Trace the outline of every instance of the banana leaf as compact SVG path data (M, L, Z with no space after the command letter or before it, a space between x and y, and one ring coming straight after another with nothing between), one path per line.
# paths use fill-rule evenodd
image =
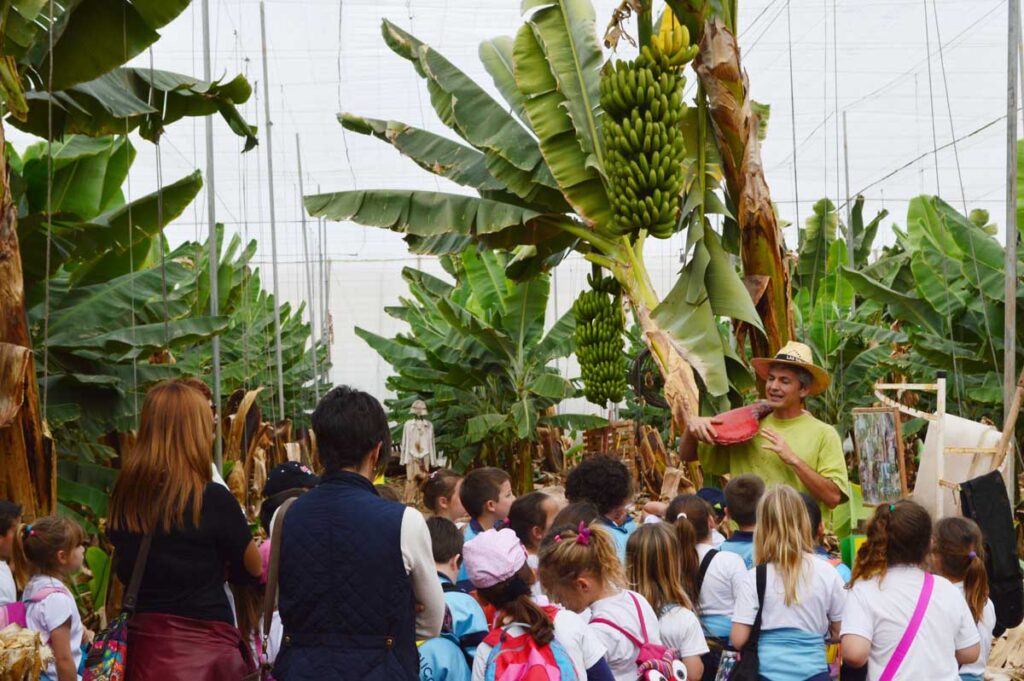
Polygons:
M545 49L538 40L539 28L525 23L516 36L513 54L514 76L533 130L540 141L540 149L556 181L574 210L591 225L608 225L612 216L607 194L596 163L588 164L588 158L595 153L595 145L584 142L594 130L578 130L568 109L571 101L552 72ZM598 137L596 150L600 150L601 141ZM542 10L543 15L555 10ZM587 119L578 123L588 123Z
M601 134L601 118L603 114L599 100L599 72L603 59L601 48L596 38L594 8L589 0L522 0L522 11L529 16L527 25L531 27L538 45L542 49L555 83L555 88L561 95L564 109L571 120L579 145L587 159L582 166L593 166L602 172L604 163L603 140ZM522 79L517 77L517 81L522 91ZM537 131L539 138L543 141L545 136Z

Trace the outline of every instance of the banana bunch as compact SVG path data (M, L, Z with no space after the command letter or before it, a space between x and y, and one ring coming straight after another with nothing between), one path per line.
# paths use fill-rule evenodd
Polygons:
M654 55L659 55L659 59L663 59L662 66L663 70L681 69L688 63L695 58L699 50L699 45L690 45L690 35L687 27L677 23L672 29L662 32L657 35L652 36L650 48L646 46L642 49L642 54L651 61L655 61Z
M580 365L586 399L603 407L609 402L619 403L624 397L627 369L623 343L624 324L619 287L614 278L606 278L593 274L587 276L591 289L580 294L574 304L573 309L576 320L575 334L576 352Z
M696 54L698 47L689 44L689 33L685 26L677 26L670 31L652 38L650 46L644 46L639 57L631 61L619 61L603 70L600 83L600 100L605 113L603 132L606 151L606 168L613 219L610 230L615 236L634 235L641 229L658 238L669 238L676 229L684 180L682 164L685 151L681 126L685 109L682 98L685 80L681 73L683 68Z

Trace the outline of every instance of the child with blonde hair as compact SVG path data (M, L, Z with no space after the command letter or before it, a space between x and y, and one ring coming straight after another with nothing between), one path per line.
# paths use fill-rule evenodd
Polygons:
M45 671L46 678L52 681L78 681L83 655L82 645L89 642L93 636L83 626L75 599L65 583L70 576L80 570L83 564L85 535L81 527L70 519L58 516L47 516L20 527L14 536L13 559L16 574L29 577L21 598L26 603L25 617L28 628L41 634L43 642L51 648L54 658Z
M645 643L663 646L657 615L643 595L625 588L626 580L614 541L599 519L588 526L582 523L576 527L564 526L554 528L541 546L539 572L545 591L553 600L578 613L589 612L589 630L607 651L606 659L616 681L636 681L638 669L638 658Z
M844 676L866 665L867 678L872 681L884 678L893 681L959 681L959 667L977 662L980 652L980 638L975 620L963 595L946 578L929 574L923 568L931 546L932 522L928 512L916 502L904 500L878 506L867 528L867 538L858 551L841 629Z
M830 681L830 676L826 655L825 638L838 636L845 603L844 583L835 568L815 557L809 517L799 494L789 486L779 485L770 489L758 503L756 521L757 531L754 535L754 561L757 566L749 571L738 596L732 620L731 640L734 647L741 651L751 639L752 628L760 611L761 630L757 645L760 675L773 681ZM757 572L762 570L765 587L763 601L759 599L757 588Z
M941 520L935 525L931 563L933 572L946 578L964 595L980 635L980 654L975 662L961 666L959 672L962 681L982 681L986 664L991 650L996 619L994 606L989 597L988 580L984 562L985 556L983 537L979 527L973 520L961 517L949 517Z
M627 544L627 574L629 585L647 600L658 615L661 638L665 645L675 651L685 666L688 679L700 679L703 673L702 656L710 652L700 622L693 610L694 606L681 581L681 550L673 528L666 523L644 524L634 532Z
M712 507L703 499L695 495L681 495L673 499L666 514L666 520L674 522L683 558L683 583L694 602L710 647L710 652L704 656L704 680L711 681L715 680L722 651L728 648L735 603L748 573L742 556L714 548L712 529L716 523Z

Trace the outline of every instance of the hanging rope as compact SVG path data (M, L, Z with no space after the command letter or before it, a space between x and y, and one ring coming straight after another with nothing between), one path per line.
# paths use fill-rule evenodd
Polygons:
M344 0L339 0L338 17L338 45L336 62L337 66L337 108L339 113L344 111L342 103L342 61L343 27ZM357 180L353 165L351 161L347 139L347 131L342 125L342 139L344 152L346 160L352 180L352 188L357 189Z

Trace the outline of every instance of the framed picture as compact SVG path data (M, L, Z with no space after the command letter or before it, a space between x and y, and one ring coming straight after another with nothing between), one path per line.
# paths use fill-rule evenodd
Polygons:
M852 410L853 424L853 441L859 464L860 481L863 499L865 505L876 505L893 502L908 494L903 445L900 429L900 416L896 409L883 407L879 408L860 408Z

